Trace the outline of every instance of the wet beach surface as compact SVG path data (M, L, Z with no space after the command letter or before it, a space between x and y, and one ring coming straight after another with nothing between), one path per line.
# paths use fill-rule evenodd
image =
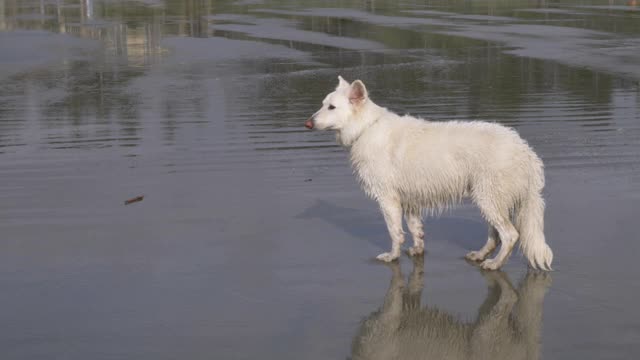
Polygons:
M456 358L631 359L640 356L640 280L638 276L640 195L640 8L626 1L601 2L567 1L545 5L534 1L498 2L224 1L0 0L0 288L0 347L3 359L390 359L415 350L434 358ZM466 252L479 248L486 240L486 227L477 210L468 204L425 222L427 253L422 264L403 256L398 267L372 261L389 246L386 228L375 204L363 195L351 173L346 152L337 146L331 133L306 132L302 124L337 84L337 75L365 81L374 101L393 110L439 121L458 119L495 121L516 128L541 156L546 166L546 236L555 254L554 273L528 273L520 253L514 254L502 273L486 274L461 259ZM125 206L124 200L144 194L144 201Z

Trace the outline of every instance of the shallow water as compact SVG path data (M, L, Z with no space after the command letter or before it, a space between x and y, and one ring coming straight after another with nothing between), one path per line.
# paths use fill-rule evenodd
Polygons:
M639 283L636 266L640 243L635 227L640 209L640 13L633 2L564 1L546 6L545 2L281 1L186 1L0 0L0 287L0 347L3 359L248 359L407 358L416 353L436 358L632 359L640 355ZM483 244L487 229L475 208L466 205L427 222L427 253L423 265L402 257L399 266L384 266L371 259L389 246L384 224L374 204L365 198L351 174L345 153L328 133L306 132L302 124L337 83L337 75L365 81L374 100L386 107L439 121L452 119L496 121L517 128L546 162L546 236L555 252L554 273L527 274L523 259L516 253L501 274L483 274L461 257ZM124 200L144 194L144 201L125 206Z

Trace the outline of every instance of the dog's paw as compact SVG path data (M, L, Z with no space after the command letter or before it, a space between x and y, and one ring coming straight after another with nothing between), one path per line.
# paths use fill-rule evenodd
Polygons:
M410 256L419 256L424 254L424 247L412 246L414 247L410 247L407 251L407 254Z
M389 253L383 253L379 255L375 258L377 259L384 262L391 262L397 259L398 259L399 256L394 256L393 254Z
M485 256L484 256L478 251L471 251L465 255L465 258L468 260L476 262L476 261L480 261L484 260Z
M497 261L494 259L490 259L483 261L480 265L482 269L487 270L498 270L501 266L501 264Z

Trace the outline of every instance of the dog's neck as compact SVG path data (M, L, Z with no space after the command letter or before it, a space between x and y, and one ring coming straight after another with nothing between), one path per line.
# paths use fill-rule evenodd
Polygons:
M361 109L355 114L355 118L349 122L349 124L336 133L336 136L338 143L345 147L352 147L367 129L378 121L387 110L385 108L381 107L374 103L369 99L367 99L365 104L363 104Z

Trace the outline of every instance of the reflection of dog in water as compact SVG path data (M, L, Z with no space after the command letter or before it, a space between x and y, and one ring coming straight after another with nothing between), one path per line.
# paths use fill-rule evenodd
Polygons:
M463 323L453 316L435 308L421 308L421 295L423 288L424 263L422 258L415 258L413 270L406 285L398 263L389 264L393 273L390 285L381 308L369 316L362 324L352 344L352 360L373 359L444 359L448 360L461 359L510 359L540 359L540 336L544 297L551 280L550 274L529 272L523 279L517 291L513 288L506 274L502 272L483 272L489 288L487 298L479 309L477 319L471 323Z

